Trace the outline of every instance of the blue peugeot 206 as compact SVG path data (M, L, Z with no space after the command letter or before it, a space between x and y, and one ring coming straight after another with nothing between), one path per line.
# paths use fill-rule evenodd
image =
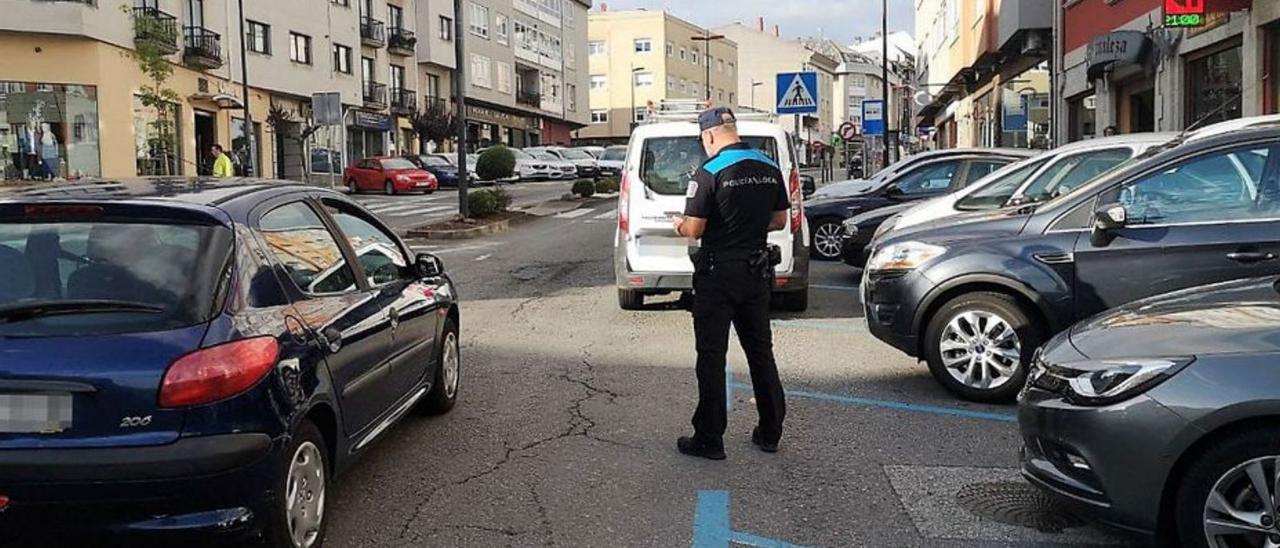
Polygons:
M391 426L414 410L439 415L456 405L460 380L459 313L454 287L436 256L416 255L376 217L340 193L289 183L138 179L40 187L0 195L0 540L27 539L46 545L51 532L147 539L196 534L201 538L263 538L270 547L311 548L323 544L331 479Z

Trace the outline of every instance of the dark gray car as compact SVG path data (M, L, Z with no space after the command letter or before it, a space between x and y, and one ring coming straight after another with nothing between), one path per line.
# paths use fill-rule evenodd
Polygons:
M1280 280L1273 276L1199 287L1131 303L1081 323L1046 343L1032 368L1027 388L1021 394L1019 415L1024 442L1022 471L1030 481L1103 522L1158 537L1160 546L1216 547L1273 547L1280 544L1280 371Z

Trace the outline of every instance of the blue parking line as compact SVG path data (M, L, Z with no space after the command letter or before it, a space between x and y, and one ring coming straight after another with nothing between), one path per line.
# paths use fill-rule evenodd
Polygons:
M799 546L776 540L733 530L730 522L729 495L727 491L719 490L702 490L698 492L695 510L692 548L729 548L729 543L766 548L803 548Z
M902 411L931 414L935 415L1013 423L1017 421L1017 415L1010 413L986 412L938 406L926 405L904 402L863 398L798 390L786 390L786 396L796 398L809 399L862 407L877 407ZM750 384L734 383L732 388L739 389L751 389Z

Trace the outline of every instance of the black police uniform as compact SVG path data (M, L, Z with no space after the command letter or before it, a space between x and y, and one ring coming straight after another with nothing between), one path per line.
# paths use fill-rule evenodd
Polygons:
M775 212L786 210L790 207L784 179L777 164L761 152L741 143L725 147L697 171L688 189L685 216L707 219L699 250L693 256L695 266L693 312L696 341L699 402L692 420L695 431L693 441L705 448L721 451L727 422L725 372L730 323L735 327L748 361L760 419L758 433L765 443L775 445L781 437L786 405L773 354L769 311L773 279L767 244L768 227Z

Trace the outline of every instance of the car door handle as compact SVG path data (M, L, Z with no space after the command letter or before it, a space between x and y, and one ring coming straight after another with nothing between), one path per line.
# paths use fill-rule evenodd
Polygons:
M1248 264L1271 261L1275 260L1280 257L1276 253L1264 252L1234 252L1226 255L1227 258L1236 262Z

